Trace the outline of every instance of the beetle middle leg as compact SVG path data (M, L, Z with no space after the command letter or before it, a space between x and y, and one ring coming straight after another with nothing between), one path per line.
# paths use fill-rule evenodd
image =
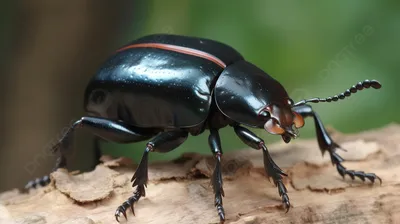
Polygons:
M350 176L353 181L357 177L364 181L368 178L373 184L377 178L382 184L382 179L373 173L367 173L360 171L349 170L342 165L342 163L345 160L336 153L336 149L340 148L340 146L332 140L325 128L322 122L317 113L313 110L311 106L307 105L302 105L300 106L296 106L292 109L304 117L313 117L314 119L315 126L319 147L323 156L326 151L329 152L332 164L336 166L338 173L344 178L346 174Z
M213 189L215 196L215 206L217 209L218 214L220 218L220 222L223 223L225 220L225 213L224 211L222 197L224 197L223 184L221 167L221 163L222 151L220 138L218 130L214 129L210 129L210 134L208 140L210 148L212 152L215 157L216 162L211 182L213 187Z
M92 117L82 117L71 126L57 143L53 146L52 150L55 152L59 151L59 155L56 163L53 169L54 172L59 168L66 168L67 165L66 154L70 149L72 139L76 128L83 128L87 129L96 135L94 147L95 147L95 153L98 154L98 140L101 138L109 141L121 143L130 143L142 141L151 138L154 134L147 130L133 127L122 122L118 122L102 118ZM25 186L25 190L39 186L44 186L51 182L50 181L49 175L44 176L44 177L31 181ZM100 157L97 154L96 157Z
M127 220L126 211L129 207L134 215L134 203L138 201L141 197L145 197L145 187L147 187L148 177L148 156L149 152L159 152L164 153L169 152L175 149L179 146L186 140L188 136L188 132L183 130L175 130L173 131L163 132L154 137L152 140L147 143L146 148L144 152L140 163L136 171L131 180L133 182L132 187L138 186L137 187L133 195L125 201L122 205L118 207L115 213L115 217L117 221L122 213Z
M238 125L234 125L234 130L236 134L244 143L253 148L258 150L262 148L263 152L264 168L269 178L271 176L276 187L277 186L280 197L281 195L283 205L286 209L286 212L288 212L290 207L290 203L286 188L282 181L282 176L287 176L287 174L282 171L275 163L271 157L265 144L264 141L255 134L246 128Z

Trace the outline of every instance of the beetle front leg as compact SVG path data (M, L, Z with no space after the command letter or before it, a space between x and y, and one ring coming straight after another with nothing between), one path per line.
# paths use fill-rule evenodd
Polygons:
M179 130L173 131L163 132L159 134L150 141L147 144L140 163L136 171L131 180L133 182L132 187L137 186L136 191L135 190L134 195L127 199L122 205L118 207L115 213L115 217L117 221L122 213L127 220L126 210L130 207L133 214L135 215L134 210L134 203L138 201L142 196L145 197L145 187L147 187L148 177L148 156L149 152L159 152L164 153L169 152L176 148L180 145L187 139L188 135L188 131Z
M340 146L332 140L325 128L322 122L317 113L313 110L311 106L307 105L303 105L294 107L293 106L293 110L298 113L304 117L313 117L314 119L315 126L319 147L323 156L326 151L329 152L332 164L336 166L338 173L344 178L346 174L350 176L353 181L357 177L364 181L367 177L373 184L377 178L382 184L382 179L373 173L367 173L360 171L349 170L342 165L344 159L337 154L336 151Z
M52 151L55 152L59 151L59 156L55 165L52 171L55 171L60 168L66 168L67 164L66 156L66 152L70 149L72 139L76 128L84 128L90 130L94 134L99 137L107 140L120 143L124 143L137 142L145 140L151 138L152 134L145 131L141 129L130 126L122 122L117 122L102 118L92 117L83 117L75 122L58 141L52 148ZM44 186L51 182L50 181L49 175L44 176L44 177L31 181L25 186L25 190L39 186ZM94 140L96 141L94 147L98 147L98 140ZM98 154L100 149L96 149L95 153ZM99 155L95 156L99 158Z
M236 134L244 143L253 148L258 150L261 149L263 150L264 168L268 177L272 177L275 185L278 189L279 195L281 196L283 205L286 209L286 212L288 212L290 207L290 203L286 188L282 181L282 176L287 176L275 163L271 157L265 144L264 141L255 134L246 128L236 125L238 126L234 126L234 130Z
M212 152L215 157L216 162L211 182L213 186L213 191L215 195L215 206L217 209L218 214L220 218L220 223L224 223L225 219L225 215L223 205L222 197L224 197L223 184L221 166L222 149L218 130L212 129L210 129L210 134L208 140L210 148Z

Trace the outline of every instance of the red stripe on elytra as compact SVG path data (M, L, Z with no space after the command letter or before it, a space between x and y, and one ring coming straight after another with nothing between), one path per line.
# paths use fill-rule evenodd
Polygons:
M134 44L123 47L120 49L116 51L118 52L123 51L128 49L137 48L144 48L148 47L151 48L155 48L173 51L198 57L206 59L215 63L221 67L225 69L226 65L223 61L216 57L208 53L195 49L173 45L168 44L154 43L142 43L140 44Z

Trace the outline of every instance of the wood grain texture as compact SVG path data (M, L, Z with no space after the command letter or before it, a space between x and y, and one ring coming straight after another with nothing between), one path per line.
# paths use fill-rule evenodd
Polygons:
M288 189L292 206L289 212L284 214L276 187L265 178L262 160L262 152L254 150L243 150L224 155L223 160L224 190L225 190L224 205L228 223L236 224L279 223L400 223L400 125L393 124L380 129L367 131L362 133L345 135L334 131L333 137L347 152L338 152L347 160L344 164L348 169L361 170L368 172L374 172L383 179L383 184L376 183L372 185L358 180L353 181L347 177L343 180L331 164L328 155L322 157L315 139L298 140L289 144L279 143L268 146L272 156L277 164L289 175L284 181ZM28 194L20 194L16 189L0 194L0 223L116 223L114 216L115 209L132 194L130 179L136 169L125 159L112 160L104 156L105 162L89 173L73 174L61 169L52 175L52 185L32 191ZM151 165L149 171L150 182L146 192L146 197L141 199L135 207L136 217L128 211L128 222L123 217L120 223L218 223L219 219L213 204L214 200L209 178L213 168L213 158L190 153L183 155L179 161Z

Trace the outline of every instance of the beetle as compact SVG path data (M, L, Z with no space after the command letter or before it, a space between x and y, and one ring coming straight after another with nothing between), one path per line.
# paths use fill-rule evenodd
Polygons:
M65 153L68 151L70 138L77 127L88 129L99 138L118 143L129 143L147 141L143 156L131 181L136 189L132 195L116 209L115 215L116 221L122 215L126 217L126 212L130 207L134 214L134 204L144 197L148 179L148 157L150 152L166 153L179 147L190 136L197 136L209 130L208 144L215 159L215 166L212 177L212 186L215 197L215 206L221 222L226 219L222 201L224 195L221 171L222 148L219 133L220 128L231 127L243 143L254 149L262 151L266 175L272 179L281 197L284 208L288 212L290 205L287 189L282 181L283 176L288 176L271 158L264 140L247 128L264 128L268 133L281 136L285 144L298 137L299 129L304 126L306 117L313 118L319 147L322 153L328 152L332 163L342 177L348 175L353 179L357 177L363 180L369 179L373 184L377 178L382 184L381 178L374 174L346 169L342 164L343 160L335 150L342 148L332 140L318 115L308 103L331 102L341 100L365 88L381 89L381 84L375 80L366 80L358 83L340 94L326 98L313 98L295 103L281 84L271 76L244 58L237 50L223 43L209 39L169 34L152 34L135 40L123 46L104 62L87 86L84 97L84 107L87 115L77 120L56 144L52 150L60 152L55 169L66 167ZM27 188L49 183L47 176L28 183Z

